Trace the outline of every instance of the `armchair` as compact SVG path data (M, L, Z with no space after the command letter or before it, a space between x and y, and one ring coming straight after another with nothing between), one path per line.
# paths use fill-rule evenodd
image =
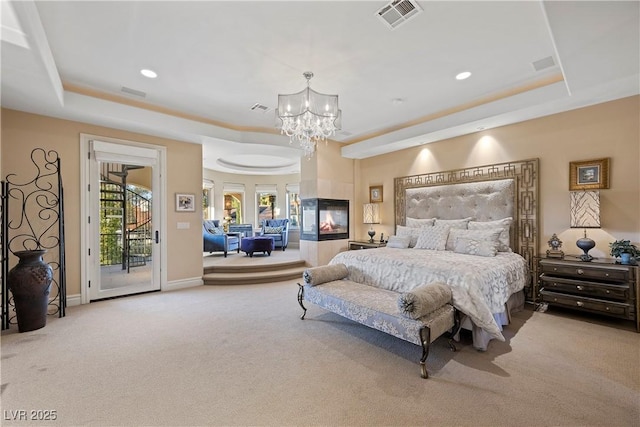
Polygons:
M283 252L285 250L288 244L288 231L289 219L268 219L267 220L263 220L262 227L260 234L262 236L273 237L274 239L275 247L282 247Z
M238 235L224 233L219 225L219 220L203 220L203 252L224 251L224 257L227 257L227 252L235 250L239 253L240 249L240 239Z

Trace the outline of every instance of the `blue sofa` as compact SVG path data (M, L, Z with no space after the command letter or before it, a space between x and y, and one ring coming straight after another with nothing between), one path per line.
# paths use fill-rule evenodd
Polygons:
M268 220L263 220L260 235L261 236L273 237L275 243L275 247L281 247L284 252L288 244L288 233L289 219L266 219ZM279 228L281 231L274 233L272 228Z
M219 220L203 220L203 252L210 252L222 251L226 258L228 252L235 250L239 253L240 251L240 237L236 234L229 234L222 232L219 226Z

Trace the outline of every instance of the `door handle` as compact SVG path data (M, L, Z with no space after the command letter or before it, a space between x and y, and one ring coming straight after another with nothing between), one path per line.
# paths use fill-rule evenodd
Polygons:
M155 242L156 244L159 243L159 233L156 229L155 234Z

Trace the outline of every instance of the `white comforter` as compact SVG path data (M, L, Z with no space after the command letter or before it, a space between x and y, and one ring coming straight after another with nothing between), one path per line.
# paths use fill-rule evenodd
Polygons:
M513 293L523 289L528 280L528 270L526 262L521 256L515 253L500 252L495 258L461 254L450 251L438 251L419 249L378 248L379 249L345 251L338 254L331 260L330 264L344 263L348 267L350 280L398 292L404 292L423 284L438 282L446 283L452 290L454 307L470 317L473 322L494 338L504 341L500 326L496 323L493 314L504 312L506 302Z

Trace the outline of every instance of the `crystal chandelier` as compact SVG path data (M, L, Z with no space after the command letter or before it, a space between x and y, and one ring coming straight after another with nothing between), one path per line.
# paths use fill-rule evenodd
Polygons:
M281 133L290 137L290 143L298 141L307 158L313 156L318 142L325 141L341 128L341 111L338 107L338 95L327 95L312 90L309 85L310 80L313 76L313 72L304 72L303 76L307 79L307 88L297 93L292 94L278 95L278 110L277 114L280 122Z

